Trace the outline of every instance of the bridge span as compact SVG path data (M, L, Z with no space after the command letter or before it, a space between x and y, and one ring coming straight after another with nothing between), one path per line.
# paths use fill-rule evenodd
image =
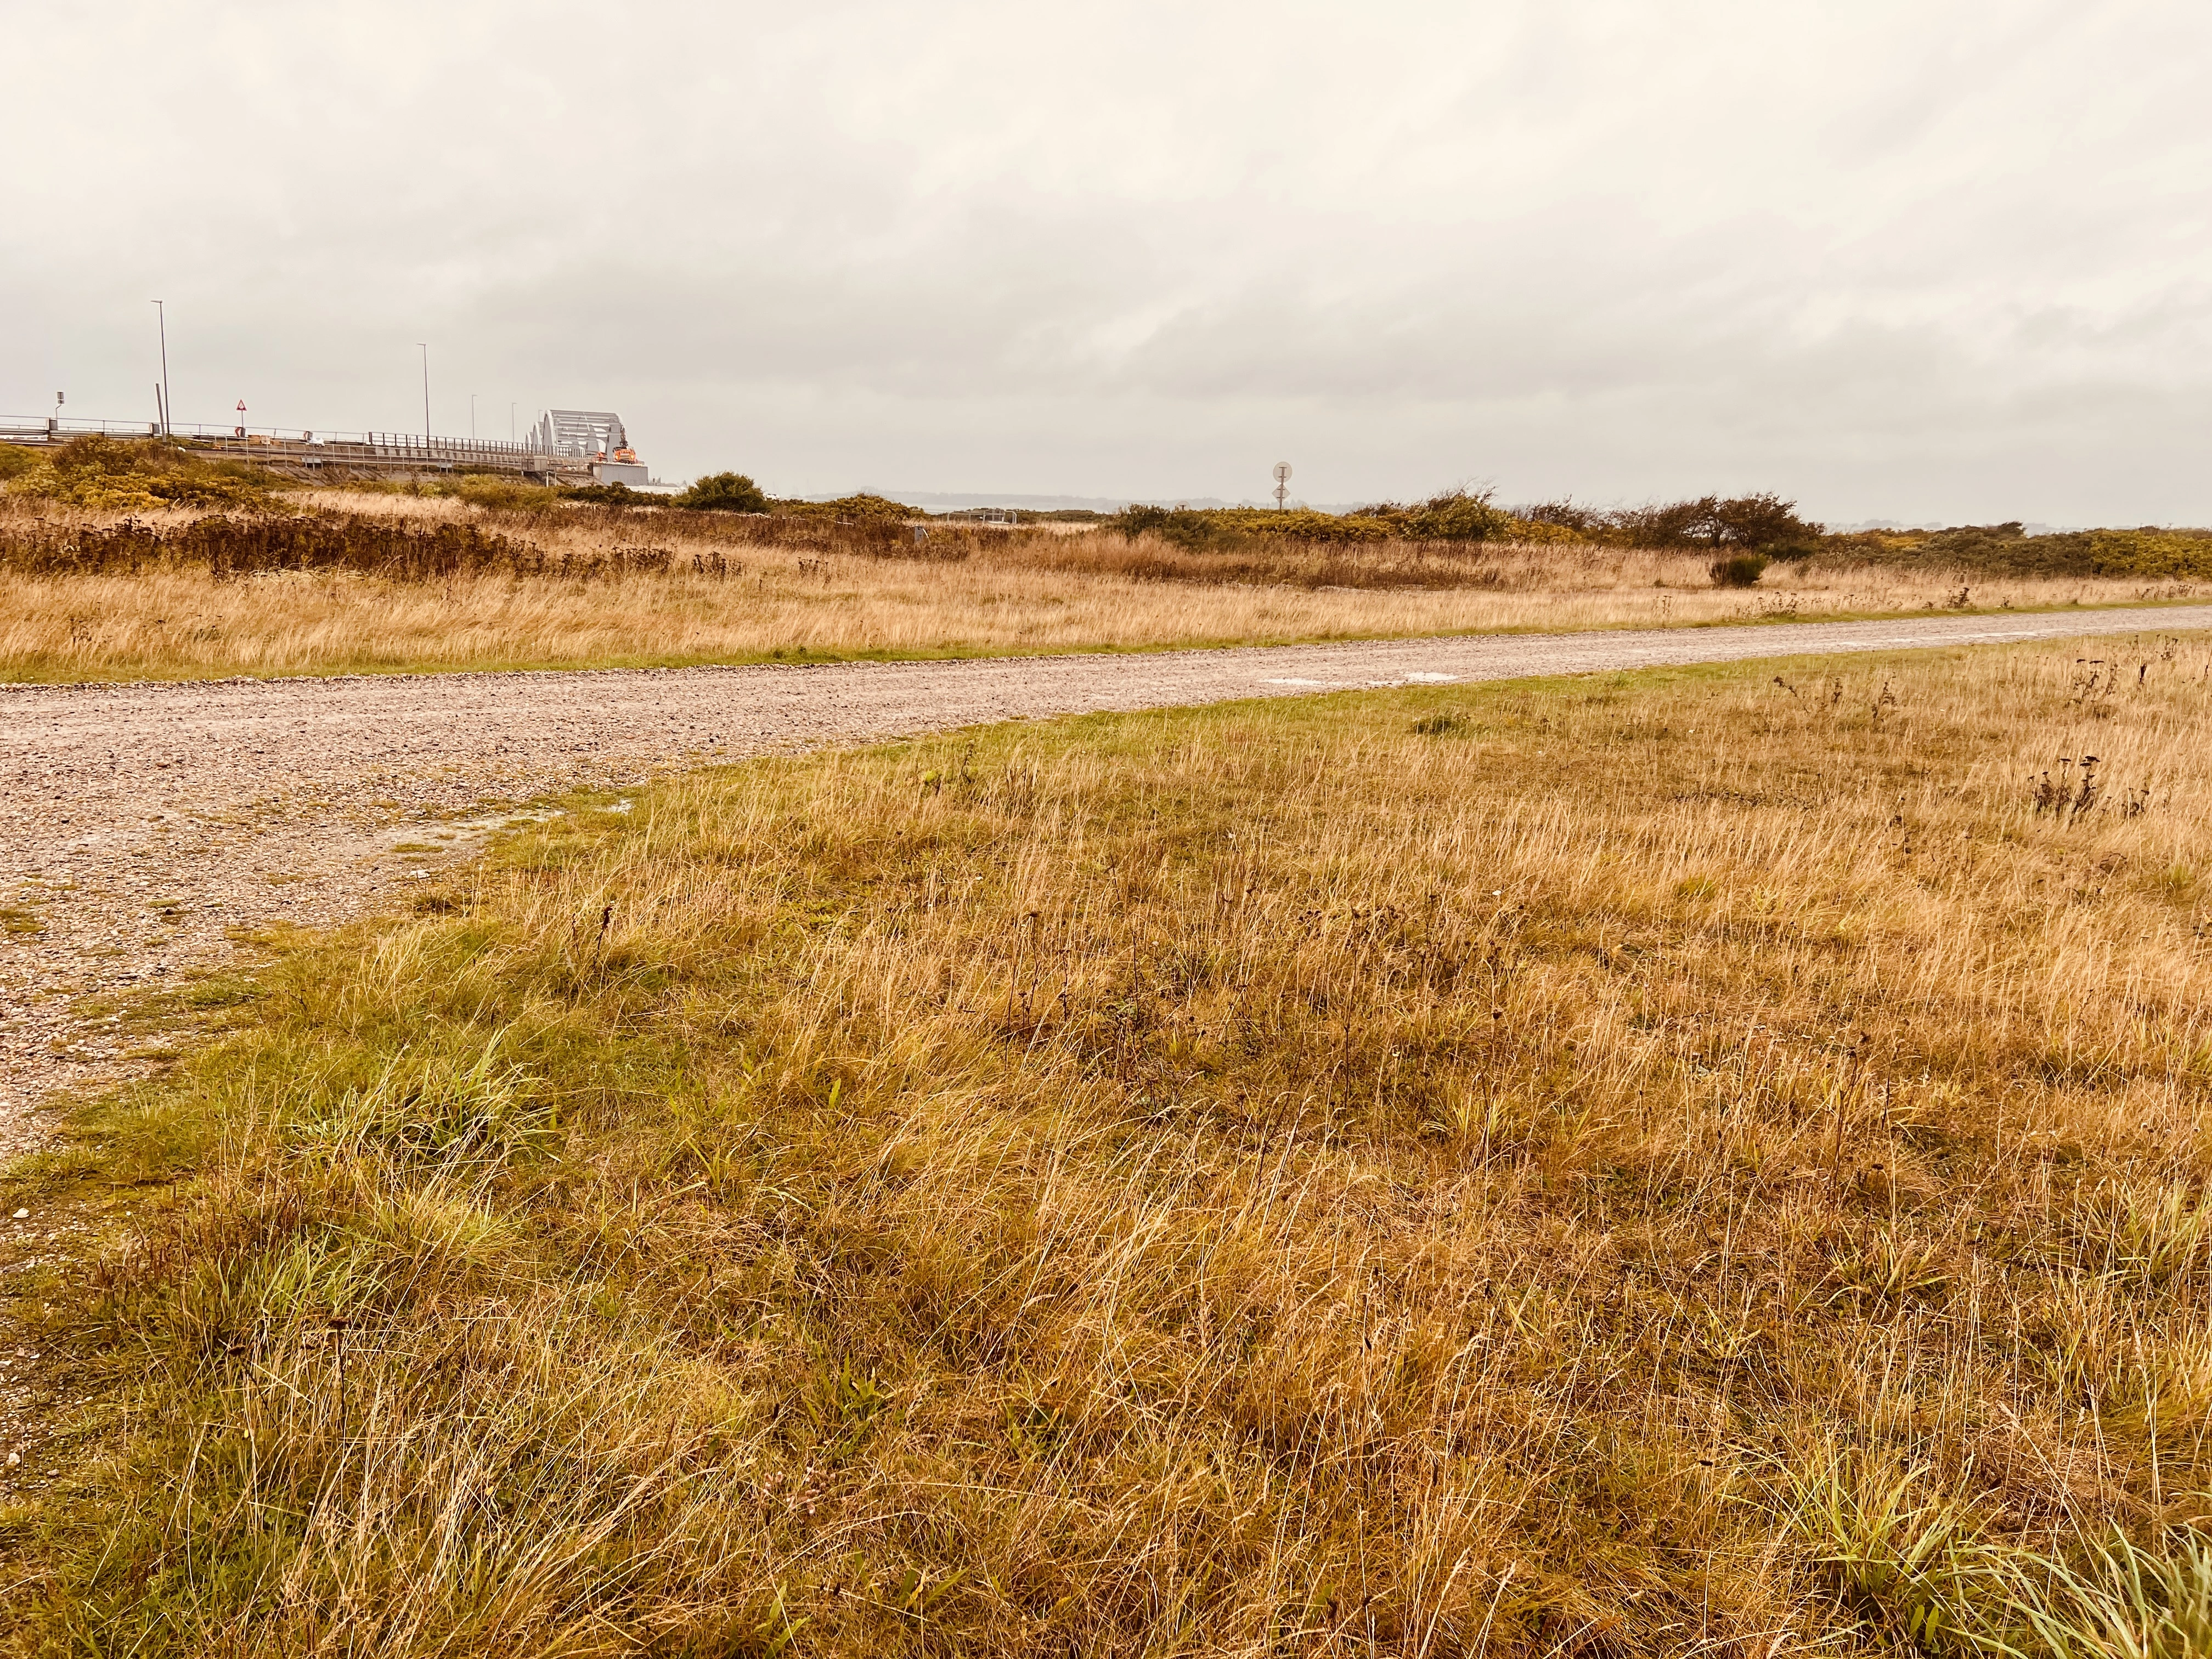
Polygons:
M319 432L313 429L173 423L165 434L197 452L251 462L301 478L370 477L421 477L462 472L506 474L538 483L646 484L649 472L630 447L620 417L600 411L547 410L525 443L388 432ZM47 448L92 434L139 440L165 436L159 421L122 422L0 416L0 442Z

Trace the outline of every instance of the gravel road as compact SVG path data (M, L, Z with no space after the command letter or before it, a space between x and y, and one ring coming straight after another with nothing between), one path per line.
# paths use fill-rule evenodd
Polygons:
M232 935L284 923L320 926L391 900L429 868L473 851L503 818L496 808L571 785L624 785L694 761L872 739L1015 718L1156 708L1342 690L1607 671L1784 655L2212 629L2212 605L2191 607L1547 635L1488 635L1322 646L915 663L0 688L0 1156L35 1140L39 1106L54 1089L98 1086L157 1064L82 1005L223 959Z

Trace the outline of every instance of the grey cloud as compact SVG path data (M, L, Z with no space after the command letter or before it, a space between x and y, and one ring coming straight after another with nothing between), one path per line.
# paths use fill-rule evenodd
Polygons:
M419 422L414 341L430 339L441 428L553 401L618 406L665 475L737 464L781 488L897 487L1169 495L1255 494L1279 453L1316 500L1407 495L1462 478L1606 501L1735 485L1783 489L1829 517L2212 520L2201 441L2212 392L2212 133L2196 90L2212 17L2174 4L1638 4L1116 5L1066 13L979 0L947 5L297 7L8 8L0 99L51 147L0 178L0 412L38 412L66 384L72 410L143 415L154 294L170 299L181 414L209 419L240 395L270 418L325 428Z

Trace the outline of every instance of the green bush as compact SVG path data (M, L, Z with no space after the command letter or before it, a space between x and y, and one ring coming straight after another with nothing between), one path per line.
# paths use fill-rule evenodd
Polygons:
M490 510L532 511L550 507L561 498L562 491L553 487L532 483L508 474L464 471L442 481L426 493L453 497Z
M1747 588L1756 586L1772 560L1764 552L1738 554L1714 561L1710 568L1711 578L1717 586Z
M561 500L603 506L655 506L664 504L664 498L634 490L625 484L615 483L562 487L559 493Z
M1103 521L1103 526L1128 538L1149 533L1188 551L1227 551L1262 540L1283 540L1334 544L1370 544L1393 541L1572 540L1571 534L1549 526L1525 524L1492 503L1488 494L1455 489L1412 507L1385 501L1340 515L1304 508L1285 510L1255 507L1198 509L1133 504Z
M38 453L26 447L12 443L0 443L0 483L18 477L37 467L39 460Z
M1946 568L1978 574L1985 578L2130 578L2171 580L2201 580L2212 577L2212 530L2177 528L2098 529L2028 535L2019 521L1955 527L1939 531L1869 532L1831 538L1825 550L1834 562Z
M245 507L280 509L273 492L286 482L250 464L216 460L174 440L154 438L124 440L95 434L78 437L46 452L32 452L29 465L15 465L10 489L77 506L130 512L170 507Z
M1487 493L1473 493L1457 489L1433 497L1405 517L1401 533L1413 539L1479 541L1498 538L1510 530L1512 516L1492 504Z
M761 514L770 511L769 498L749 476L726 471L703 476L673 499L674 506L696 510Z
M1180 506L1171 508L1144 504L1132 504L1107 521L1109 528L1129 539L1148 532L1187 550L1200 550L1226 537L1226 528L1216 522L1215 514Z
M915 509L878 495L862 493L825 502L780 501L775 504L777 513L825 520L838 523L890 526L902 526L915 516Z
M1819 547L1821 527L1798 518L1795 504L1769 492L1737 498L1704 497L1592 515L1602 539L1620 544L1654 548L1736 548L1790 557L1807 556Z
M1200 509L1134 504L1101 521L1103 527L1127 538L1150 533L1188 551L1226 551L1269 540L1339 543L1381 542L1399 533L1390 522L1358 514L1340 516L1309 509L1282 510L1250 507Z

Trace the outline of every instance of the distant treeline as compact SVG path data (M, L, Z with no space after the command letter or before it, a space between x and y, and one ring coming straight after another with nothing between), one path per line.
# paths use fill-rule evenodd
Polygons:
M2104 529L2027 536L2020 522L1928 532L1881 532L1832 534L1799 515L1795 502L1769 493L1729 498L1713 495L1627 508L1600 510L1565 501L1500 507L1486 495L1455 491L1413 506L1384 503L1339 516L1310 510L1132 507L1100 522L1131 539L1151 537L1190 553L1228 554L1263 541L1291 540L1341 545L1388 542L1571 544L1705 553L1713 556L1715 580L1747 584L1770 560L1910 565L1995 577L2136 577L2152 580L2212 580L2212 531L2189 529Z
M1727 499L1715 496L1637 508L1601 511L1564 501L1510 508L1498 506L1488 494L1455 489L1414 504L1378 503L1340 516L1307 509L1278 510L1248 507L1206 509L1133 506L1101 522L1127 536L1152 535L1190 550L1231 546L1243 538L1275 537L1344 544L1399 540L1444 542L1586 543L1722 553L1764 552L1774 556L1807 556L1820 549L1821 528L1798 518L1793 503L1770 494Z

